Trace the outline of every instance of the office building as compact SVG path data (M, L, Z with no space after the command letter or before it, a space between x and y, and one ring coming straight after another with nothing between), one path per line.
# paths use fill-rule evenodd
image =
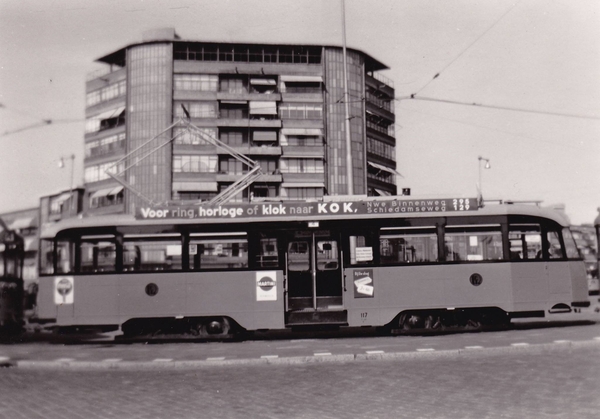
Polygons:
M248 187L233 195L231 201L238 202L261 198L282 200L318 198L327 195L397 195L394 123L394 90L391 82L377 72L387 68L383 63L359 50L347 48L347 85L351 150L347 151L343 46L294 44L261 44L182 40L172 28L145 32L142 42L128 45L98 59L106 68L89 76L86 85L86 123L84 173L85 193L83 207L87 214L132 213L139 206L154 203L210 201L244 176L251 169L239 156L245 156L260 165L260 173ZM352 176L353 191L348 190L348 176ZM347 163L348 152L351 157L351 171Z

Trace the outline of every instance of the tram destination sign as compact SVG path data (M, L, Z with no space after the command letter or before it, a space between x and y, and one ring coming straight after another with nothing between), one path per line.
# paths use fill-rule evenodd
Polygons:
M346 215L379 215L390 214L435 213L455 211L462 212L478 210L476 198L452 198L450 199L435 199L421 200L417 199L405 200L376 200L354 201L316 202L268 202L225 204L216 206L202 205L188 205L165 207L141 207L136 210L136 219L211 219L254 218L277 219L300 216L342 217Z

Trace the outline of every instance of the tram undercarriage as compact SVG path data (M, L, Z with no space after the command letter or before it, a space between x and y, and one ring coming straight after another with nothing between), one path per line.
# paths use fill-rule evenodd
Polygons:
M506 311L493 307L491 308L444 309L410 310L401 313L388 325L392 334L420 333L428 332L431 333L450 331L479 331L489 328L507 328L510 324L511 316Z

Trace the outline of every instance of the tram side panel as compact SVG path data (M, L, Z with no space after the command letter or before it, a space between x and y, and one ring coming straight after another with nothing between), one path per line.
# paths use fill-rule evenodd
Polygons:
M374 326L388 324L401 312L407 310L439 309L477 307L498 307L509 312L514 310L510 265L502 263L476 264L388 267L363 269L359 268L346 269L346 284L345 300L348 311L348 321L350 326ZM366 274L372 272L372 289L364 287Z
M38 299L40 319L56 319L57 326L96 325L119 325L131 319L228 316L247 329L280 329L284 327L283 276L282 271L241 271L237 272L128 274L85 276L44 277L41 281Z

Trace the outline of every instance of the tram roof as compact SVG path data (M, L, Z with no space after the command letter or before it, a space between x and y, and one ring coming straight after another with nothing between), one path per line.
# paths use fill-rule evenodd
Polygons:
M439 211L397 212L384 212L366 213L362 212L346 214L305 214L265 216L242 216L238 217L224 216L209 218L188 218L184 216L167 218L139 219L130 214L110 215L67 219L54 223L49 223L42 225L40 238L50 238L55 236L61 231L80 228L135 226L168 225L188 225L243 224L320 221L331 220L363 220L393 218L404 218L408 219L423 218L458 217L472 217L502 215L518 215L543 217L554 221L563 226L568 226L569 222L565 215L555 210L534 205L520 204L491 204L480 208L458 211L451 210ZM324 205L327 209L332 204L342 205L351 203L353 205L380 202L376 207L381 209L381 202L387 202L387 209L392 205L397 205L408 200L391 200L387 201L366 199L361 201L347 201L343 200L311 203L284 201L286 206L297 204L299 208L305 208L309 204L315 206L319 204ZM230 204L219 206L225 209L239 208L243 209L259 207L263 205L278 206L285 204L281 202L258 202L260 203ZM161 208L148 208L147 211L152 210L196 210L200 208L216 210L220 207L197 206L188 206ZM414 203L424 202L453 201L447 199L443 200L429 199L427 200L409 200ZM477 200L470 199L473 204Z

